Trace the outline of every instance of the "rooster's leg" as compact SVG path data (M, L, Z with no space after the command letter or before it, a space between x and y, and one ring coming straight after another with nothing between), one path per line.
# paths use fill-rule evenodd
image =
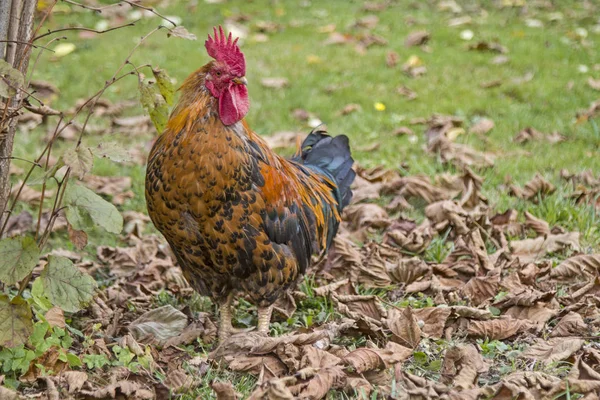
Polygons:
M257 330L259 334L268 335L269 333L269 328L271 316L273 310L273 306L263 307L259 306L257 310L258 314L258 325Z
M225 302L220 305L219 310L219 340L222 341L228 338L233 332L233 327L231 321L232 317L231 308L231 304L233 297L233 293L230 293L227 298Z

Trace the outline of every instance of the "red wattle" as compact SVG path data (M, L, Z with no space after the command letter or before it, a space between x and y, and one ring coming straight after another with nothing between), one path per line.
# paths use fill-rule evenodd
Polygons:
M219 98L219 116L224 125L231 125L243 119L249 109L249 103L247 90L246 86L234 84L224 91Z

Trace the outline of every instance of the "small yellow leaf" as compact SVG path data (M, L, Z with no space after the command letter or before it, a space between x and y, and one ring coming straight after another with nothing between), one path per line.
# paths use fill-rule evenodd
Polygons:
M412 54L404 65L412 68L417 67L423 64L422 60L417 56Z
M465 130L462 128L451 128L447 133L446 135L447 137L450 141L454 141L457 137L465 133Z
M386 109L386 105L380 102L376 102L374 105L374 108L378 111L385 111Z
M54 49L54 54L52 54L56 57L63 57L73 52L76 48L75 44L71 43L59 43Z
M322 62L322 60L319 56L310 54L312 55L310 55L307 56L307 60L308 64L318 64Z

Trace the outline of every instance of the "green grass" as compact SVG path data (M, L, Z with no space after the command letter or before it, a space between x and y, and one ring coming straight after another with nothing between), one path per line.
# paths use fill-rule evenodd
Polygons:
M530 6L525 16L520 8L497 8L493 1L465 2L464 11L474 21L468 25L448 28L448 21L457 15L437 10L437 1L396 1L386 10L375 13L381 19L372 32L385 38L389 45L370 47L365 54L358 54L351 45L322 45L329 35L318 30L334 23L338 32L358 33L353 21L368 14L360 1L305 2L311 6L299 6L297 1L256 1L231 0L223 4L175 2L159 9L163 14L180 16L185 27L199 37L197 42L168 37L161 30L141 45L130 61L136 65L149 64L163 68L179 83L209 60L202 44L211 27L223 23L225 18L242 14L250 16L250 36L241 47L246 56L251 108L246 120L257 133L265 135L288 130L309 132L309 128L292 117L292 109L304 108L326 122L331 133L349 135L357 162L364 166L408 167L409 173L433 175L448 170L425 152L424 126L411 126L419 140L393 135L393 130L415 118L428 118L433 112L463 116L467 128L480 117L491 118L496 123L486 140L467 134L457 140L498 155L495 167L478 172L485 178L483 193L500 213L512 207L568 229L581 231L584 251L597 250L600 244L599 217L592 207L579 206L565 197L572 189L558 178L563 167L575 173L585 169L600 170L600 132L593 122L575 124L575 112L586 108L600 96L585 83L589 77L600 78L596 46L600 38L597 21L577 0L560 0L551 11ZM43 53L32 77L52 82L62 91L52 106L63 110L100 89L143 35L159 24L159 18L144 18L133 27L82 40L76 31L60 33L77 46L74 52L58 60L49 52ZM280 334L336 317L332 304L312 292L313 283L308 277L300 288L307 296L292 319L273 324L273 333ZM509 175L520 187L538 171L557 186L559 190L536 205L508 196L504 183ZM92 173L99 175L124 175L132 177L135 196L120 209L145 211L143 185L145 170L144 166L124 166L97 159ZM207 383L214 379L230 381L246 396L256 383L250 376L231 373L219 366L211 366L203 379L203 385L184 398L210 398L213 394ZM65 13L55 13L43 29L70 26L95 27L103 16L61 4ZM560 131L568 140L555 145L542 140L519 146L511 140L519 130L529 126L543 132ZM39 151L45 128L17 136L14 156L30 158ZM468 44L482 40L498 42L509 49L509 62L500 66L491 63L495 53L467 51ZM84 135L88 146L106 139L146 150L152 135L134 136L124 132L107 136ZM137 81L134 75L109 88L105 96L113 101L137 98ZM407 33L425 28L432 34L428 50L403 46ZM258 20L280 23L280 30L265 43L252 42ZM426 75L413 79L402 73L401 64L414 54L428 67ZM425 254L428 261L439 261L451 250L444 237L435 238ZM119 242L115 236L90 233L89 257L94 257L96 245L113 245ZM287 77L290 87L279 91L260 86L263 77ZM255 310L243 303L236 315L238 325L255 322ZM396 92L402 84L417 92L419 97L411 102ZM393 50L401 56L397 68L386 67L386 54ZM337 114L348 103L358 103L362 110L346 116ZM52 247L72 248L63 234L52 239ZM458 37L463 29L473 30L475 37L468 43ZM501 86L485 90L479 84L500 78ZM526 18L540 19L544 28L527 27ZM167 294L158 297L159 304L179 304ZM587 29L588 37L583 41L572 34L578 28ZM531 72L534 78L522 84L512 81ZM73 143L58 143L55 156ZM197 310L211 308L200 300L194 300ZM370 152L357 150L379 142L378 148ZM386 111L375 111L374 102L385 103ZM561 12L563 19L550 22L550 14ZM427 299L405 299L402 304L423 302ZM579 73L580 64L589 67L589 73ZM333 85L343 87L330 93L327 88ZM425 360L423 366L430 369L432 360ZM489 353L507 355L494 348ZM340 393L329 398L349 398ZM141 107L129 112L140 115ZM374 294L386 296L386 290Z

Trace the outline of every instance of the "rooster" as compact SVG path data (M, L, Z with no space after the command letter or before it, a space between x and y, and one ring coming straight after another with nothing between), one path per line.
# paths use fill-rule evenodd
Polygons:
M200 294L211 297L219 307L219 339L223 340L233 333L231 305L236 295L245 294L256 304L258 316L257 332L268 335L273 303L302 276L311 262L311 256L326 253L337 231L342 210L350 201L352 194L350 186L355 177L347 136L331 137L321 131L314 131L309 134L294 157L288 160L274 153L260 137L251 130L243 118L249 110L249 104L244 56L230 32L227 38L220 26L205 42L205 48L213 60L189 76L180 87L180 100L170 115L165 131L155 142L148 158L145 192L149 215L172 249L188 281Z

